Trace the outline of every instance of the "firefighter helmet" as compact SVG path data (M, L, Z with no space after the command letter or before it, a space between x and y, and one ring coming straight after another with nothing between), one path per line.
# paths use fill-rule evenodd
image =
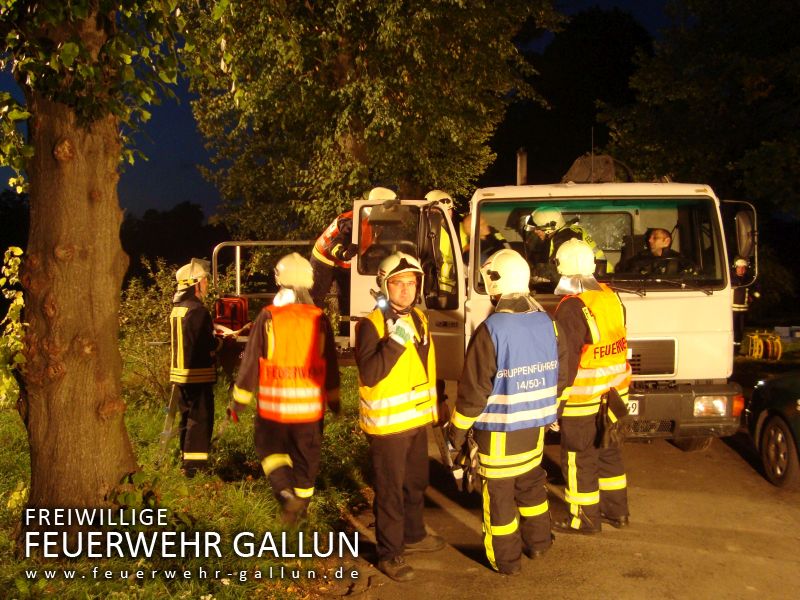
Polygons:
M368 201L379 201L396 200L397 198L396 193L389 189L384 187L376 187L372 188L368 194Z
M555 261L557 268L559 274L569 277L577 276L582 277L588 277L593 276L595 269L595 258L594 253L590 245L586 242L576 238L572 238L561 244L556 253Z
M276 283L283 288L300 289L310 289L313 285L313 271L310 262L298 253L294 252L281 258L276 265L274 271Z
M416 273L418 282L417 291L421 286L421 279L423 275L423 271L417 259L410 255L402 252L397 252L385 258L381 261L376 278L376 282L385 298L389 297L387 284L388 280L397 275L404 273Z
M208 277L209 273L210 265L208 261L202 259L192 258L191 262L179 268L176 272L176 278L179 291L192 287L204 278Z
M435 189L428 192L425 196L425 200L432 202L438 202L443 205L447 207L452 207L454 203L452 198L446 191Z
M734 268L743 267L748 267L749 263L747 259L741 257L737 257L734 262Z
M528 230L539 230L548 233L552 233L565 226L565 221L560 210L551 208L538 208L531 213L528 223Z
M514 293L529 293L530 267L527 261L516 251L504 248L491 255L481 268L481 273L487 292L491 296L502 295Z

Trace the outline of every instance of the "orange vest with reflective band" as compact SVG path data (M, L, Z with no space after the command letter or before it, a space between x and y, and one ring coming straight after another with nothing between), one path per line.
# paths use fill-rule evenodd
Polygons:
M259 361L258 413L262 418L279 423L304 423L320 421L323 417L325 397L326 364L324 358L324 338L321 320L323 312L316 306L304 304L289 304L281 307L271 305L267 308L272 318L265 323L265 350Z
M584 314L592 336L592 343L583 345L578 369L575 379L568 391L567 400L564 410L563 416L578 416L593 415L598 412L602 395L614 387L626 403L631 377L631 370L627 360L627 342L622 303L616 294L604 284L600 284L604 291L585 291L578 295L584 305Z
M433 342L430 340L427 365L423 364L415 345L415 340L409 340L403 353L385 378L372 387L364 385L359 379L360 409L360 427L367 433L373 435L387 435L425 426L438 420L435 357ZM384 314L377 308L366 317L375 327L379 337L383 338L386 332ZM416 331L419 338L429 338L427 319L421 311L413 308L421 322L423 331ZM411 320L411 315L405 315L404 319Z
M340 233L338 224L340 219L344 218L348 218L352 220L353 210L340 214L317 239L312 250L312 254L318 259L328 264L335 265L342 268L350 268L350 262L343 261L334 257L331 252L338 242L336 240Z

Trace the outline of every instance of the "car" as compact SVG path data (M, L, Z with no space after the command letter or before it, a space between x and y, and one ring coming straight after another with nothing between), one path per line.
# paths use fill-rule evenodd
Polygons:
M758 382L744 411L745 424L754 442L762 462L766 478L773 484L780 487L797 487L800 482L800 465L798 461L798 442L800 438L800 372L792 372Z

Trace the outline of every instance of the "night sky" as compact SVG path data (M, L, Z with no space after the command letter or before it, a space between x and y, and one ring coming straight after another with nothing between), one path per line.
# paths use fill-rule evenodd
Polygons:
M152 119L136 137L138 147L150 160L138 160L134 166L127 166L120 179L119 194L121 207L138 215L151 208L166 210L179 203L189 201L200 205L207 217L215 214L219 196L215 188L204 180L197 169L197 165L207 163L208 157L192 116L185 81L177 91L180 102L165 99L160 106L152 107ZM571 14L596 6L606 9L616 7L630 13L654 36L667 22L663 10L664 0L557 0L556 5L563 12ZM0 78L0 89L11 89L14 85L10 77L4 73ZM4 188L10 173L9 169L0 169L0 181Z

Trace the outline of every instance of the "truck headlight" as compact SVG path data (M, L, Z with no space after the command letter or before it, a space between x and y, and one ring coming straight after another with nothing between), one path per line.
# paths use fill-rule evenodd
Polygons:
M727 396L697 396L694 400L694 405L693 416L698 417L727 416Z

